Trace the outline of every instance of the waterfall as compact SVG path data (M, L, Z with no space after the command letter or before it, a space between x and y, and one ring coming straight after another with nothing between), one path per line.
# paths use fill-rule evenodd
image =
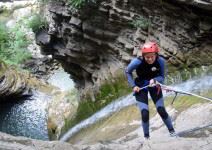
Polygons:
M72 79L71 79L69 74L65 72L62 68L59 69L54 71L53 73L48 80L48 83L57 87L61 89L61 91L67 91L73 88L74 88L74 83Z

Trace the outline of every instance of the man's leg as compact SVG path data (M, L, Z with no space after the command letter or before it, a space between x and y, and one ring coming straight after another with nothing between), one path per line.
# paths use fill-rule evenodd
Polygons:
M173 129L172 121L165 108L164 103L163 95L161 89L160 90L158 93L158 88L156 87L151 87L153 88L149 88L149 91L155 105L156 105L157 111L161 117L163 121L167 127L170 133L173 132L174 132L174 127Z
M149 116L148 101L148 91L145 91L141 90L140 92L135 95L137 102L137 104L140 110L142 119L142 124L144 135L145 138L149 138Z

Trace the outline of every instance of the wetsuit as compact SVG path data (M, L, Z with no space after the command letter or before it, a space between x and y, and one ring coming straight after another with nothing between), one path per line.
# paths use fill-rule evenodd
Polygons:
M159 82L162 83L164 82L165 66L165 61L162 57L158 56L153 64L148 64L144 59L140 57L138 58L134 58L128 66L127 65L126 71L126 75L129 83L132 88L136 86L141 87L148 85L150 80L154 79ZM144 137L149 137L149 117L148 98L148 91L150 95L155 105L156 105L157 111L170 132L173 132L174 130L171 119L168 114L164 106L164 101L162 91L159 86L154 86L156 87L149 87L145 89L141 90L137 93L135 93L135 97L138 105L140 109L142 118L142 125L144 133ZM132 73L135 69L137 76L137 78L133 79L133 77Z

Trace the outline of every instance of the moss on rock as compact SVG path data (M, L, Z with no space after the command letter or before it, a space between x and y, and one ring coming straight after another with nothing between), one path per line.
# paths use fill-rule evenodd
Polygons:
M75 118L71 120L66 120L65 123L65 127L63 132L68 130L68 129L72 127L81 121L87 118L105 106L110 103L114 100L120 97L128 94L131 92L131 88L129 87L126 79L124 75L123 74L119 74L117 77L110 81L105 81L105 83L101 86L99 91L96 95L96 98L94 102L88 95L86 100L81 100L81 102L79 104Z

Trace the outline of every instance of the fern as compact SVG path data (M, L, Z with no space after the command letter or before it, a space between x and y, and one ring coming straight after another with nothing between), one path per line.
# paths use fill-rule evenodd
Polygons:
M96 3L96 0L68 0L70 5L74 7L79 9L80 8L81 8L87 4L90 3Z
M133 23L131 23L134 27L138 28L147 29L150 24L149 20L145 18L142 16L139 17L139 18L131 22Z
M30 20L27 24L27 25L30 29L31 27L34 33L35 31L35 33L39 31L41 29L47 28L48 26L48 24L45 18L41 17L39 14L35 14Z

